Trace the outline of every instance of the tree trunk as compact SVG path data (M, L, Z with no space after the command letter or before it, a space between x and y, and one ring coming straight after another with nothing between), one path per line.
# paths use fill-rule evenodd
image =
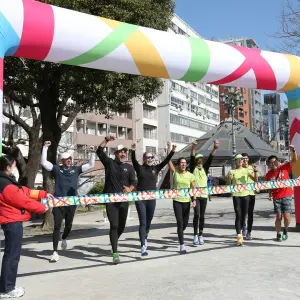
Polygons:
M48 159L52 164L56 164L57 156L57 151L58 145L61 139L62 131L57 119L57 108L59 97L59 89L57 85L53 82L48 85L48 81L43 87L41 97L39 103L41 117L43 136L43 141L51 141L51 145L48 150ZM43 169L43 188L48 192L54 194L54 179L50 172ZM44 220L42 226L42 230L49 230L53 229L54 225L53 215L49 209L45 214Z

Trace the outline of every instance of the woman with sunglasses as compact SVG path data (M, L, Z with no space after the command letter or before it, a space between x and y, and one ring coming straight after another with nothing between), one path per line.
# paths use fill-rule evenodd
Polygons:
M243 246L243 240L242 229L245 222L246 216L248 212L249 202L249 195L250 195L249 191L241 191L232 193L233 198L233 202L235 213L236 218L235 219L235 225L237 236L237 246ZM250 178L255 182L258 180L257 169L256 165L252 165L252 170L248 168L243 168L243 157L241 154L237 154L234 158L236 169L228 172L227 179L227 184L235 184L233 185L242 184L247 184Z
M138 162L136 158L136 143L132 143L132 162L138 178L137 191L142 191L157 190L157 185L158 175L161 170L166 166L171 159L174 154L175 150L173 145L173 151L170 152L163 162L157 165L153 165L153 161L154 157L152 153L146 152L143 155L143 163L141 166ZM135 202L140 224L139 229L139 234L141 245L141 256L145 256L148 255L147 250L147 238L150 230L151 224L153 218L156 205L156 199L152 200L144 200ZM168 141L168 146L172 145Z
M188 224L190 212L191 202L191 198L188 194L188 196L180 196L176 197L173 201L173 208L177 223L177 230L180 247L179 254L186 254L186 251L184 243L184 232ZM172 162L170 160L169 167L171 172L173 176L173 188L175 189L196 188L196 181L195 176L191 173L187 171L187 163L185 158L182 157L177 159L178 168L175 168ZM196 198L192 196L192 205L194 209L196 206ZM177 147L173 145L173 152L175 147Z

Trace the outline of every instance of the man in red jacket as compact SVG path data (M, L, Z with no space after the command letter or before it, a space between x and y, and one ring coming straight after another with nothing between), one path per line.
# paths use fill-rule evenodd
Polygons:
M2 262L0 285L0 299L5 298L18 298L23 296L25 292L24 288L18 287L15 286L22 245L23 227L23 222L29 221L31 217L30 212L34 212L38 214L43 214L48 208L36 200L53 196L44 191L39 191L31 190L17 183L11 175L14 168L16 168L16 164L14 159L8 156L2 156L0 159L0 223L4 232L5 240L5 247Z
M270 190L269 195L269 200L273 201L274 207L274 211L276 214L275 226L277 234L277 241L281 242L282 240L286 240L288 237L288 227L290 223L290 217L292 210L292 204L294 192L293 188L281 188L279 189L274 189ZM294 146L290 144L291 161L281 165L279 165L278 159L275 155L270 156L267 160L267 164L269 168L269 172L267 173L265 177L267 181L276 180L285 180L290 179L289 173L292 171L292 166L296 163L298 159L296 151ZM281 236L281 229L282 217L284 220L284 226L283 233Z

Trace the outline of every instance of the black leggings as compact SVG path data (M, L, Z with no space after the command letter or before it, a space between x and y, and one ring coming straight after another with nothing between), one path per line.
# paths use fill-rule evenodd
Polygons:
M71 205L73 206L58 207L54 207L52 211L54 217L54 221L53 242L53 250L57 252L58 246L58 242L59 244L61 225L64 218L65 220L65 226L64 231L62 237L62 239L66 239L70 233L72 228L73 221L75 214L77 206Z
M249 202L248 215L248 219L247 230L250 234L251 233L253 224L253 218L255 203L255 195L250 195L249 198Z
M156 200L141 200L143 201L138 201L135 203L139 219L140 226L139 227L139 234L141 245L142 248L145 244L145 239L147 239L150 229L152 220L154 215L156 204Z
M194 209L193 228L194 226L194 235L197 235L198 233L198 227L199 229L199 235L202 235L204 227L205 217L205 213L207 205L207 198L203 198L199 197L200 198L196 198L196 206Z
M237 234L240 234L243 226L245 222L246 217L248 212L249 200L249 196L243 197L239 197L233 196L233 202L235 213L236 218L235 219L235 226Z
M110 203L106 205L106 210L107 214L110 224L110 240L113 252L113 253L117 253L118 240L124 231L127 219L129 204L128 202L120 202L118 203Z
M179 202L174 200L173 203L173 207L177 223L177 229L178 237L180 245L183 245L184 243L184 232L188 224L189 218L191 202Z

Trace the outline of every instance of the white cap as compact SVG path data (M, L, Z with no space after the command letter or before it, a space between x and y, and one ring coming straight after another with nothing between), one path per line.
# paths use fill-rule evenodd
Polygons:
M70 153L66 152L61 154L61 159L65 159L72 158L72 155Z
M128 148L127 148L122 145L118 145L116 148L116 151L120 151L123 150L128 151Z

